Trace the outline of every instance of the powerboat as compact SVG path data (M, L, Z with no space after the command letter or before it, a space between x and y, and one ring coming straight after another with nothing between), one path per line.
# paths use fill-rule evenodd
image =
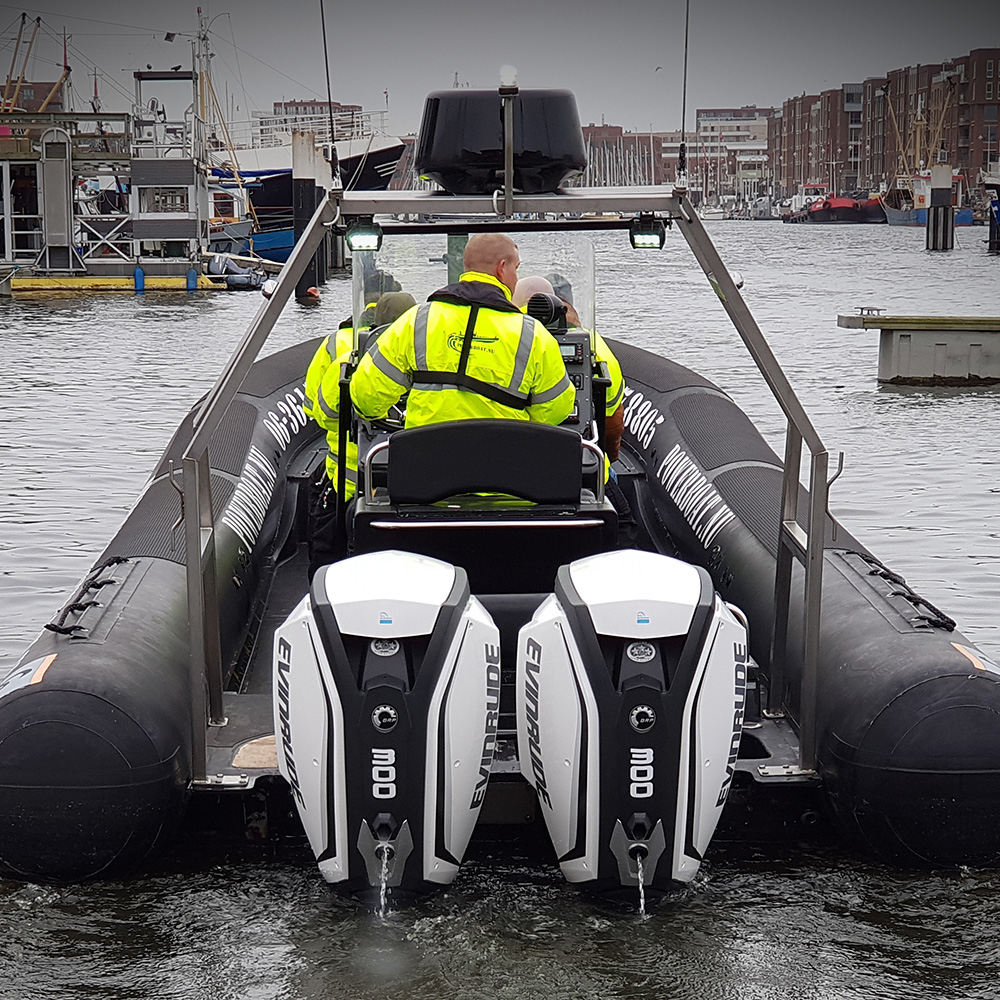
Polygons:
M682 188L561 188L581 164L582 136L569 92L445 91L429 97L417 157L422 173L461 175L464 192L329 190L218 382L183 421L121 528L0 686L0 864L10 877L58 883L118 876L153 859L193 804L210 811L240 800L258 833L293 803L324 880L345 892L419 895L452 882L478 825L543 825L566 880L607 897L665 893L695 878L725 810L770 811L783 795L813 794L851 847L902 867L996 863L1000 814L1000 669L828 513L829 455ZM305 266L330 226L388 249L412 235L506 231L571 280L582 329L568 329L557 302L533 299L528 309L553 330L578 395L574 414L559 428L510 419L405 427L405 419L365 422L350 409L350 377L365 341L340 371L341 455L349 437L359 445L357 501L337 503L339 556L309 579L307 568L310 487L324 475L325 435L305 414L303 377L318 340L256 359ZM681 233L787 417L785 454L779 458L723 389L691 370L625 341L610 341L625 373L625 433L614 473L639 522L635 545L618 548L618 513L604 492L604 372L593 358L593 261L587 231L618 231L624 252L657 252L669 227ZM363 277L377 251L354 252L354 314L364 311ZM454 122L478 122L485 130L470 138ZM809 480L798 479L805 450Z

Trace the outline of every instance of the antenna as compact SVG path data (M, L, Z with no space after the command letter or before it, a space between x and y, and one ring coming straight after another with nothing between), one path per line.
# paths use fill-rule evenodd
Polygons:
M685 5L684 61L683 66L682 101L681 141L679 146L677 174L675 187L686 190L686 176L687 172L686 151L686 100L688 69L688 52L690 5L690 0L686 0Z
M325 7L324 0L320 0L321 25L323 36L323 46L326 75L326 80L330 126L330 159L334 184L339 173L339 160L334 140L334 117L329 63L327 35L325 21Z

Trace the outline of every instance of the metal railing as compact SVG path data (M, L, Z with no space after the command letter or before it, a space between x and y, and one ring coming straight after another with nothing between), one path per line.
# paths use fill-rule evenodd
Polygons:
M798 712L801 772L815 770L815 715L822 595L822 573L828 498L828 452L770 348L698 216L685 197L680 204L680 228L786 418L786 438L774 590L774 609L767 711L772 717L783 714L785 668L789 653L788 647L793 557L805 566L803 663ZM798 523L799 477L803 442L809 448L810 460L808 528L804 531Z
M182 457L182 513L185 533L188 610L189 614L193 737L192 771L195 782L207 780L208 727L225 725L223 702L224 672L221 644L219 604L217 585L215 528L212 510L208 447L214 434L295 287L296 282L339 214L336 201L328 195L320 204L283 269L270 298L265 301L195 417L191 440Z
M13 214L9 215L11 232L11 245L8 259L24 262L34 262L43 247L42 222L42 215L30 214Z
M202 161L207 160L206 123L191 111L184 114L184 120L164 120L144 118L133 118L134 133L132 143L133 155L139 158L192 158Z
M497 192L505 197L457 196L448 197L449 222L414 225L387 223L384 230L422 232L512 231L625 228L629 221L619 218L577 220L566 216L596 213L655 213L676 222L787 420L782 494L775 579L775 610L771 652L770 714L782 714L791 604L792 560L799 559L805 566L803 657L798 714L801 771L810 772L815 766L815 712L822 591L823 558L828 499L828 453L684 191L658 187L603 190L571 189L550 196ZM209 726L223 725L223 675L208 453L209 442L327 229L340 218L375 215L427 218L441 203L433 193L404 191L334 191L324 198L294 250L270 299L263 305L195 419L192 439L183 456L183 513L187 551L188 608L190 618L195 780L205 780L208 731L198 732L206 718ZM799 476L803 443L810 451L809 504L806 530L798 524ZM557 222L529 222L547 214L559 217ZM454 220L468 213L474 220Z
M228 132L237 151L241 148L266 148L287 145L292 131L307 131L315 133L317 143L329 143L331 134L331 116L327 113L295 115L264 115L247 120L227 123ZM366 138L373 134L385 134L386 111L336 112L333 116L333 141ZM212 135L221 152L226 148L219 135Z

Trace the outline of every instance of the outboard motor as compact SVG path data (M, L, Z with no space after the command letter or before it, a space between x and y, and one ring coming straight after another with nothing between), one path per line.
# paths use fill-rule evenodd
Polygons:
M726 801L741 738L749 654L746 628L717 596L706 571L663 555L622 549L579 560L558 570L555 593L545 599L519 634L517 669L517 737L522 773L534 787L565 878L604 893L633 895L639 885L661 891L694 878Z
M465 570L435 559L399 551L383 551L349 558L317 572L310 593L275 632L274 707L279 769L290 784L305 831L325 880L356 893L384 884L405 894L423 892L454 880L483 803L494 750L500 697L500 638L490 615L470 592Z

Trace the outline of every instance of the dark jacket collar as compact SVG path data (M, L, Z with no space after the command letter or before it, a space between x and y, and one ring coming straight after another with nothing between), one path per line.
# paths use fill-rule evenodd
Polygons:
M517 313L521 312L505 295L502 289L496 285L487 282L466 279L446 286L428 296L428 301L440 301L458 305L478 305L498 311Z

